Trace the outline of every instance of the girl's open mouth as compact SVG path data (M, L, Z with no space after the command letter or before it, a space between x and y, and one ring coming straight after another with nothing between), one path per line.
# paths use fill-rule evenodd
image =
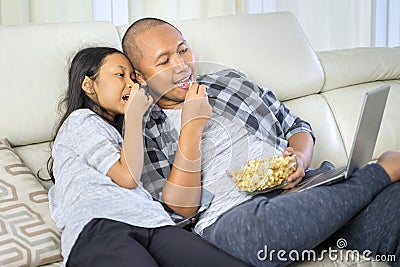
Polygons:
M127 102L130 96L130 94L127 94L123 96L122 99L124 102Z

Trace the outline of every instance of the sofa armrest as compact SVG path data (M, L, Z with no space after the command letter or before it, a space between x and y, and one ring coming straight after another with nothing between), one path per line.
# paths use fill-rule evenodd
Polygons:
M400 79L400 47L390 48L357 48L316 52L325 73L325 82L322 91L328 91L337 88L376 81L391 80Z

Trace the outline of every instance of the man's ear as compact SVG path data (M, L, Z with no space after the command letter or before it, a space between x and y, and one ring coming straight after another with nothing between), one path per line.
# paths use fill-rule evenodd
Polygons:
M146 80L144 77L144 75L139 71L135 69L134 71L135 73L135 78L138 82L140 85L145 86L147 85Z
M87 76L86 75L81 85L81 88L88 94L92 94L94 93L93 84L93 80L91 79Z

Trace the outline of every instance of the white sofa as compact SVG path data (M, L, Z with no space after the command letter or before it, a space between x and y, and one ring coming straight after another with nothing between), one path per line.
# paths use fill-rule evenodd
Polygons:
M260 85L273 89L280 100L312 124L317 137L313 162L313 166L317 166L326 159L337 165L346 164L364 93L368 90L383 84L391 84L391 90L373 159L387 149L400 149L400 124L398 108L400 101L400 48L360 48L315 52L311 46L294 16L286 12L253 15L220 17L174 22L189 41L199 61L208 61L213 63L208 71L219 65L241 69ZM58 265L61 260L59 249L59 234L49 215L46 191L52 183L39 181L35 176L48 177L46 165L50 150L49 145L53 128L58 117L57 104L66 86L68 61L79 48L94 45L105 45L118 47L126 26L116 27L107 22L49 24L0 27L0 109L0 182L0 266ZM354 262L340 259L334 262L326 257L322 262L297 263L292 265L317 266L386 266L387 264L362 260Z

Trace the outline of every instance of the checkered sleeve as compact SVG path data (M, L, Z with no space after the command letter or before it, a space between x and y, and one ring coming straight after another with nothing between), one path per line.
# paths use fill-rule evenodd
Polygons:
M312 137L315 143L315 136L309 123L302 119L296 114L287 108L284 104L279 101L271 90L265 88L261 88L260 87L263 101L267 104L276 117L280 123L285 137L287 139L293 135L300 132L308 132Z

